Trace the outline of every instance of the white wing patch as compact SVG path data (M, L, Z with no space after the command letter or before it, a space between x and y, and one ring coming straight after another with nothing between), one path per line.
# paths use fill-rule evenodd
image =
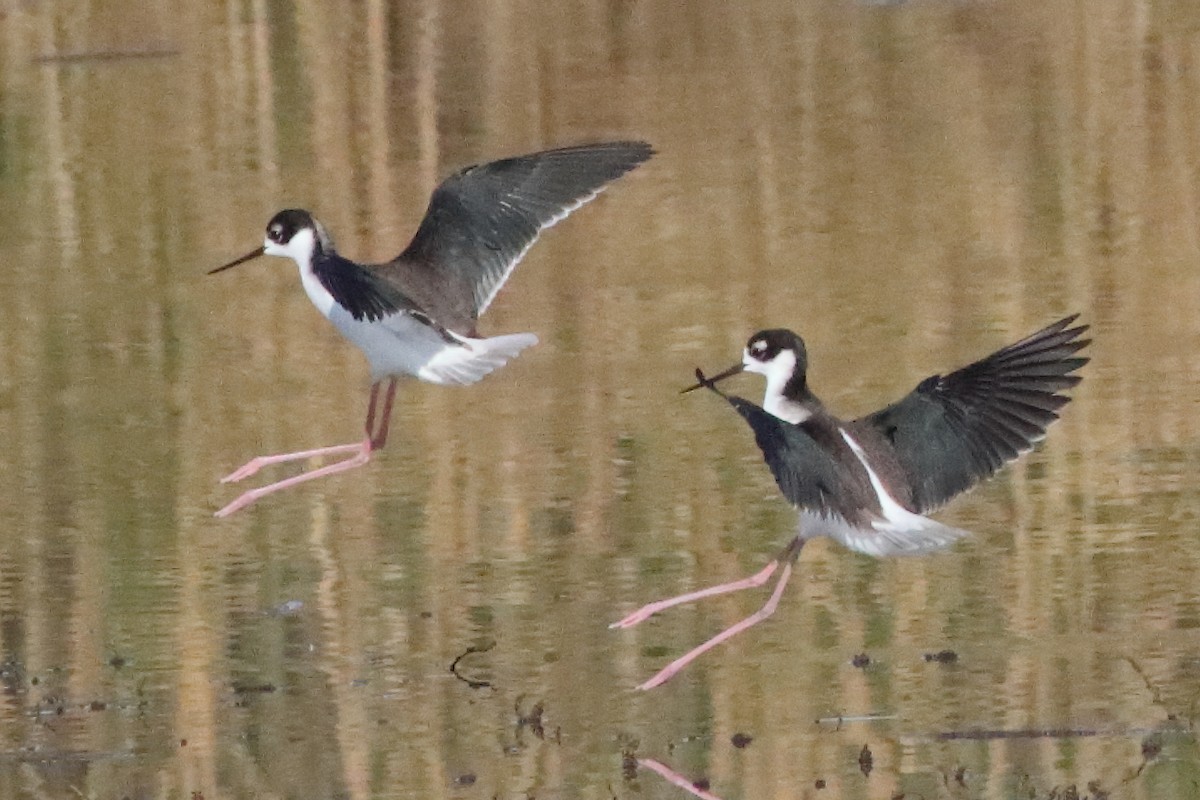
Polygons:
M801 517L802 533L807 536L827 535L852 550L877 557L924 554L944 548L969 535L967 531L948 526L922 515L907 510L891 497L868 462L861 447L843 428L838 430L866 471L882 511L882 516L872 520L869 529L853 525L838 515L826 516L803 511Z

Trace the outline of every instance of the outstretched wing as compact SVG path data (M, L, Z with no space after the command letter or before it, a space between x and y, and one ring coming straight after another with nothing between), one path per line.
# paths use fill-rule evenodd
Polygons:
M414 239L399 257L382 268L421 273L418 285L443 287L463 296L459 304L469 304L469 308L446 309L448 318L476 318L484 311L543 228L551 226L588 201L612 181L649 159L654 152L649 144L634 140L563 148L500 160L466 168L447 179L436 189ZM416 298L440 318L442 312L420 297ZM396 275L406 286L415 283Z
M1072 374L1090 360L1074 355L1091 341L1078 338L1089 326L1068 327L1079 317L1074 314L980 360L947 375L934 375L921 382L912 393L891 405L856 422L873 426L894 446L896 456L911 483L916 510L923 513L937 507L999 469L1041 439L1061 408L1071 398L1059 393L1077 384L1082 378Z

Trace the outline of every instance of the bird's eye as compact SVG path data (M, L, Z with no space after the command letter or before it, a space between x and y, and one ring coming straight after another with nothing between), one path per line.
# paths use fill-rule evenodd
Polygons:
M752 344L750 348L751 354L756 357L761 357L765 354L767 347L765 342L760 340Z
M273 241L279 242L282 235L282 227L279 225L273 225L268 230L267 236Z

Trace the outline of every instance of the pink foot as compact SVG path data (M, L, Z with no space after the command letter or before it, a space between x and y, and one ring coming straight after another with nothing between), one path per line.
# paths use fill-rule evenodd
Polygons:
M351 444L339 445L296 452L255 457L233 472L220 479L221 483L238 482L257 473L262 467L292 461L356 451L362 448L361 442Z
M760 586L764 584L778 567L778 559L771 562L760 572L746 578L678 596L650 603L617 622L610 624L609 629L619 628L623 629L635 626L657 613L673 606L698 600L717 595Z
M720 798L701 788L693 781L689 780L665 765L653 759L639 758L637 760L639 766L649 769L658 774L674 785L703 800L721 800Z
M347 459L328 465L261 487L247 491L214 514L220 519L250 505L269 494L312 480L346 471L366 464L370 459L373 448L370 437L357 444L336 446L303 452L263 457L253 460L231 475L226 480L237 480L255 473L262 465L294 460L301 458L356 450L356 454Z
M788 561L771 596L765 605L758 611L723 631L701 645L695 648L666 666L651 678L636 688L643 691L651 689L663 684L679 672L687 665L704 653L752 626L772 615L776 609L781 595L790 577L792 570L792 563Z

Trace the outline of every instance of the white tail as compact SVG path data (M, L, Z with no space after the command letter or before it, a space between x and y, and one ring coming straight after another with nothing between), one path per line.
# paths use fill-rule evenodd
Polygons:
M420 368L419 377L427 381L444 384L473 384L517 355L524 349L537 343L537 337L529 332L481 339L461 337L462 347L444 347L427 363Z

